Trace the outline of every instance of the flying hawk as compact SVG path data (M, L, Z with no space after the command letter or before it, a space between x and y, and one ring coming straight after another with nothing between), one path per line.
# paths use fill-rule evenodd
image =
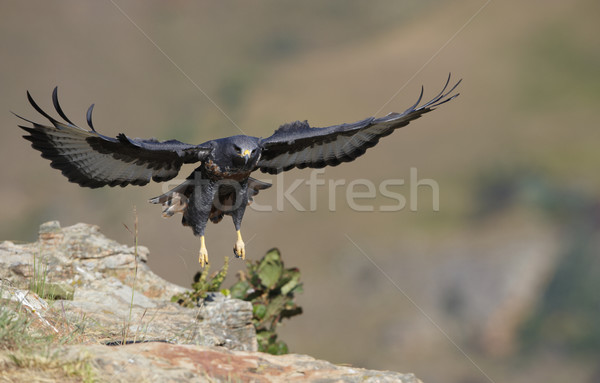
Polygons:
M263 138L241 135L211 140L198 145L190 145L176 140L160 141L153 139L130 138L122 133L115 138L105 136L97 132L92 123L93 103L87 111L87 122L90 130L82 129L71 122L59 105L56 87L52 95L54 108L64 122L58 121L40 108L27 91L27 97L33 108L48 120L53 126L39 124L16 115L33 126L18 126L29 134L23 137L30 141L33 147L70 181L89 188L108 186L147 185L150 181L163 182L174 178L184 163L201 163L184 182L166 193L148 201L163 206L163 216L168 217L179 212L183 213L182 224L191 227L195 235L200 237L199 261L202 267L209 261L204 234L208 219L217 224L225 215L231 215L237 234L234 253L237 257L245 258L245 248L240 229L245 209L257 192L272 186L250 177L251 172L259 170L265 173L274 174L294 168L320 168L353 161L385 136L458 96L452 93L460 81L448 90L450 75L441 92L431 100L421 105L423 87L417 102L402 113L392 113L380 118L370 117L354 123L320 128L310 127L307 121L298 121L282 125L269 137Z

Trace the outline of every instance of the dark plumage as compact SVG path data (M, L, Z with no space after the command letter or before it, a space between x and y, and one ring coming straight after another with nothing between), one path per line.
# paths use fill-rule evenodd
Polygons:
M178 212L183 213L182 225L191 227L195 235L201 237L200 261L203 266L208 260L204 237L207 220L217 223L226 215L231 215L238 235L234 250L237 257L245 258L245 250L240 230L242 218L246 207L257 193L271 185L251 178L250 174L256 170L274 174L294 168L320 168L354 160L384 137L413 120L458 96L451 94L461 81L448 90L450 75L442 91L430 101L419 106L423 95L423 88L416 103L402 113L391 113L381 118L372 117L353 123L313 129L307 122L298 121L283 125L266 139L240 135L213 140L197 145L192 145L173 140L160 142L155 139L132 139L121 133L115 139L96 132L92 122L93 105L88 109L87 120L90 130L81 129L69 120L59 105L56 87L51 97L56 111L65 122L58 121L41 109L27 91L28 101L40 114L49 120L52 126L39 124L16 115L33 126L18 125L28 133L24 136L43 157L51 161L51 166L60 170L70 181L85 187L144 185L151 181L162 182L174 178L184 163L201 163L185 182L166 193L148 202L163 204L163 216L168 217Z

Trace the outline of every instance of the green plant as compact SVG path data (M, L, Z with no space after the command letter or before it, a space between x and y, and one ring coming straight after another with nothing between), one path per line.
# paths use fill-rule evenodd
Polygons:
M25 310L22 304L0 298L0 346L0 350L8 350L12 352L28 352L32 350L42 351L46 349L53 343L56 338L56 333L48 330L48 328L37 326L35 324L35 318ZM0 297L3 295L3 288L0 284Z
M278 249L274 248L267 252L263 258L258 261L252 262L248 261L246 271L240 271L239 280L229 289L220 289L228 271L228 257L226 257L223 268L209 276L209 265L202 271L197 273L194 278L193 290L172 296L171 300L187 307L196 307L199 300L204 299L208 292L220 291L235 298L251 302L253 307L253 323L256 329L258 345L260 351L277 355L288 353L288 348L285 342L277 339L276 329L284 318L289 318L302 313L302 308L295 303L295 293L301 293L300 272L297 268L285 268Z
M47 287L47 281L48 267L47 263L43 263L43 261L41 257L34 254L33 259L33 273L32 277L29 282L29 290L33 292L43 299L53 299L52 294L48 294Z
M208 265L194 276L194 282L192 285L193 291L188 291L183 293L177 294L171 298L171 301L176 302L185 307L195 307L200 299L206 298L208 292L215 292L220 291L229 296L229 292L227 289L221 290L221 286L228 272L229 261L229 257L224 257L224 266L218 271L209 276L210 266Z
M257 338L260 351L277 355L288 353L288 348L285 342L277 339L276 329L284 318L289 318L302 313L302 308L296 304L294 294L303 292L300 281L300 271L296 268L285 268L278 249L274 248L269 251L261 260L247 263L247 271L239 273L239 281L232 286L230 290L232 297L252 302L253 308L253 322L257 332Z
M11 350L25 345L31 343L32 337L27 331L30 321L29 319L15 311L10 310L4 306L4 302L2 302L3 306L0 306L0 350L7 349Z
M25 379L33 381L60 381L65 379L69 381L96 382L95 373L88 357L81 359L64 361L58 358L56 353L52 352L52 346L57 340L57 334L48 335L34 325L34 321L26 312L21 310L21 305L4 300L0 300L0 351L8 357L2 363L2 370L0 374L5 381L25 381ZM0 286L0 297L3 291Z
M126 344L127 340L129 336L129 330L131 322L135 290L138 272L138 238L139 234L138 227L138 217L136 208L134 205L133 209L134 217L134 227L133 231L125 224L123 224L126 229L132 235L134 244L134 262L135 266L134 271L134 276L132 286L132 291L130 303L128 319L124 324L123 333L121 344Z
M36 352L18 352L9 354L9 361L5 362L3 366L2 376L7 382L20 381L77 381L85 383L93 383L98 381L92 365L90 362L91 356L87 355L81 358L73 360L63 360L54 355L47 355Z
M40 256L33 255L33 274L30 280L28 289L32 292L36 294L41 298L49 301L60 300L72 300L74 295L74 287L60 283L50 283L48 280L48 263Z

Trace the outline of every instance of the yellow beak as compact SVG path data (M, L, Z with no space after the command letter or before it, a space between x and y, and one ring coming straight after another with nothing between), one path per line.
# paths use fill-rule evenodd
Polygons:
M249 157L251 153L251 151L249 150L245 150L244 152L240 154L240 156L245 157Z

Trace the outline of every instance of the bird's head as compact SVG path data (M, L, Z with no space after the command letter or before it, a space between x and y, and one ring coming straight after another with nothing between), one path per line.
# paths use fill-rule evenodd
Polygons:
M260 151L257 140L247 136L232 136L230 140L228 147L229 154L232 160L233 165L237 168L247 170L253 169L259 159Z

